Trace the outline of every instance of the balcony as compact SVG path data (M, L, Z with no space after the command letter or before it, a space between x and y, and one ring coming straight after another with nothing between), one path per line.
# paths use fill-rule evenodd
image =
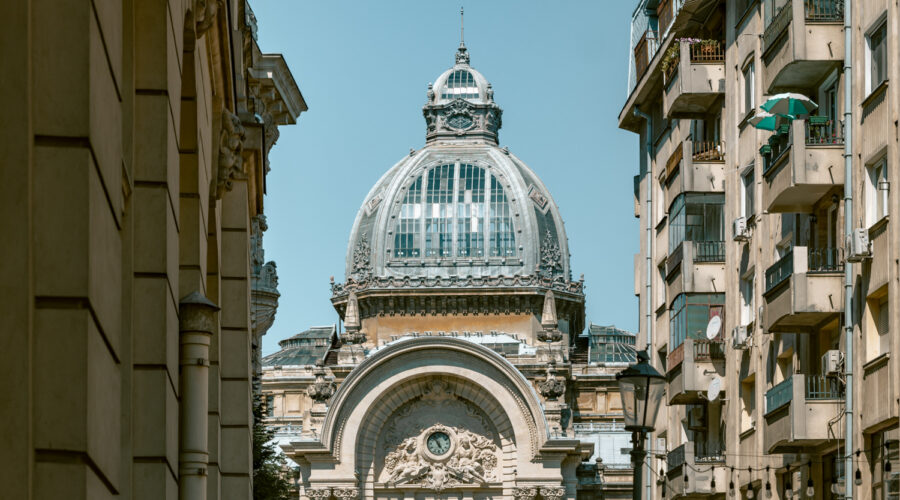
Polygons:
M668 398L669 404L692 404L706 402L705 394L713 377L724 377L725 361L724 340L693 339L684 339L684 344L677 347L667 357Z
M680 144L670 156L666 164L666 175L665 179L666 193L666 206L670 206L679 194L691 192L724 192L725 166L725 152L724 143L717 141L695 141L689 136Z
M672 298L681 293L716 293L717 291L713 282L724 283L725 275L725 245L724 241L684 241L667 257L666 264L667 277L666 286L666 296ZM680 275L676 274L680 269Z
M789 0L783 3L763 33L764 93L771 94L788 91L809 88L821 80L832 70L840 66L844 54L843 15L844 0Z
M767 269L765 275L766 279L764 297L766 301L765 314L765 329L772 332L810 333L815 331L823 324L833 319L843 311L842 286L843 260L843 250L839 248L810 248L797 246Z
M718 447L708 450L706 446L697 446L701 443L686 443L674 449L667 454L667 485L671 492L673 498L691 497L721 494L728 483L726 467L722 466L713 467L715 464L724 463L724 452ZM692 466L688 474L689 480L685 484L683 467L686 462ZM715 490L711 487L711 481L714 476L717 486Z
M659 31L647 30L635 46L634 51L634 56L636 75L636 80L639 81L647 70L650 62L655 55L659 47Z
M717 41L690 42L682 40L668 48L660 65L664 66L665 90L663 103L665 115L669 118L691 118L701 116L707 113L720 97L724 95L725 79L725 52L724 43Z
M840 121L814 116L807 120L796 120L778 130L769 138L769 142L760 149L763 157L763 201L769 213L796 212L811 212L813 205L834 188L844 184L843 149L843 131ZM803 140L794 140L802 136Z
M862 366L862 387L860 392L863 410L861 414L862 427L864 432L882 426L889 421L895 421L900 413L899 403L895 400L884 395L895 393L898 382L891 377L891 353L885 353L869 361Z
M766 394L766 406L764 444L766 453L788 453L797 452L807 447L815 447L827 441L843 438L843 426L837 418L840 414L844 398L843 386L838 379L816 375L795 374L770 389Z

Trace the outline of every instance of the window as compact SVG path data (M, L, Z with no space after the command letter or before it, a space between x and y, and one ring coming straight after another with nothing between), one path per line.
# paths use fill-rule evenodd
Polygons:
M889 351L890 347L890 333L889 306L888 295L867 300L868 310L868 320L866 324L868 332L866 336L866 359L871 360Z
M479 97L477 85L473 76L469 71L463 70L456 70L449 75L441 95L441 99L454 99L458 98L465 99L476 99Z
M705 194L697 193L680 194L673 202L670 208L669 231L669 253L673 252L683 241L706 242L724 242L724 194L714 193Z
M879 221L888 214L888 204L889 184L886 177L887 173L887 168L886 157L867 168L866 187L866 216L867 224L870 226Z
M742 184L741 188L741 203L740 212L741 216L746 218L749 222L750 218L755 214L755 169L752 163L745 171L741 177Z
M741 314L740 325L744 326L749 325L754 322L755 314L755 284L754 271L750 270L741 280L740 288L741 296Z
M670 312L670 330L669 353L684 343L685 338L698 339L706 339L705 332L710 319L715 316L720 316L724 322L724 306L725 296L722 292L714 294L679 294L673 302Z
M458 247L457 254L461 257L483 257L484 253L485 187L485 171L472 165L464 164L460 166L460 184L457 199L457 235Z
M755 389L755 374L741 381L740 387L741 419L741 424L740 428L741 432L747 431L754 426L753 422L756 416L755 411L756 398Z
M755 107L755 73L753 60L751 59L744 67L742 71L743 85L743 110L744 115L750 113Z
M489 255L506 257L516 255L515 237L511 209L502 184L485 169L474 165L462 163L439 165L429 169L410 184L399 209L393 242L394 246L392 253L395 258L417 258L423 256L430 258L484 258L489 248Z
M878 27L873 30L867 35L866 46L866 63L867 67L866 76L866 94L870 93L887 79L887 26L886 22L882 22Z

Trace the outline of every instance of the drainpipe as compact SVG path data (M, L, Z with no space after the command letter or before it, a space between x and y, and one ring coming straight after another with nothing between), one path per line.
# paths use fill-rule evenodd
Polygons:
M845 500L853 500L854 477L853 472L853 439L854 435L853 388L854 357L853 342L854 328L852 308L853 290L853 268L849 258L850 243L853 230L852 200L853 196L852 139L852 73L851 69L852 59L852 18L851 14L852 0L844 0L844 31L845 43L843 75L844 79L844 131L845 139L844 152L845 174L844 191L846 246L845 251L844 302L845 344L845 417L846 421L845 438Z
M646 244L645 267L646 278L645 283L645 317L646 349L648 353L652 353L652 334L653 330L652 309L652 285L653 267L652 263L653 233L652 200L653 196L652 175L652 157L651 153L652 143L651 132L652 124L650 115L641 111L637 106L632 113L636 116L645 120L646 180L646 208L645 215L646 225L645 232ZM650 465L650 461L645 460L647 472L643 474L646 488L646 500L651 500L652 496L652 485ZM648 432L644 448L649 451L651 457L653 450L651 446L651 433Z
M200 293L195 291L181 300L179 306L180 360L180 387L181 391L180 420L179 473L180 477L179 492L179 500L206 500L207 494L208 442L209 360L210 339L216 327L215 317L219 308Z

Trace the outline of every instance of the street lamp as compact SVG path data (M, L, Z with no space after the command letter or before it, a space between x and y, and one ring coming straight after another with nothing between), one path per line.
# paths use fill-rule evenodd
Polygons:
M637 363L628 367L616 375L624 411L625 429L632 432L632 439L633 447L631 453L633 468L633 500L641 500L640 492L642 479L642 467L646 454L644 447L644 441L647 433L653 431L660 403L665 393L666 378L649 364L649 357L646 351L638 351L637 356Z

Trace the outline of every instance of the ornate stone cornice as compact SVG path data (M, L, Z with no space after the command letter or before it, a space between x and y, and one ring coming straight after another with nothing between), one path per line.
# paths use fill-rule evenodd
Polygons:
M430 100L423 108L423 115L426 121L426 144L439 139L457 139L467 137L479 138L494 144L498 144L498 132L502 125L502 109L494 103L478 104L459 98L448 103L434 104L434 93L431 89L428 95Z
M583 295L584 284L583 279L578 281L567 280L560 276L554 278L538 275L515 275L517 276L469 277L450 276L444 277L371 277L363 279L350 278L344 283L332 283L332 299L346 297L351 291L357 292L373 290L436 289L478 289L501 288L531 288L543 290L552 290L577 295Z

